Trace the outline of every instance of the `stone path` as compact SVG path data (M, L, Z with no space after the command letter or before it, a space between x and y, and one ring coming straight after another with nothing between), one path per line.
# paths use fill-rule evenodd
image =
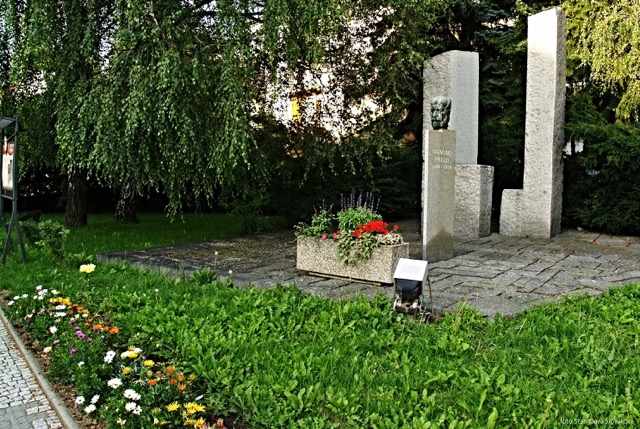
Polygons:
M73 429L77 427L59 398L53 391L40 373L33 359L5 319L4 315L0 313L0 359L0 366L2 370L0 374L0 428L23 429Z
M611 287L640 281L640 237L620 237L572 229L564 231L553 239L532 239L504 237L496 234L477 240L458 241L455 246L455 258L448 260L429 264L429 276L432 286L433 305L437 312L454 310L463 301L491 319L498 313L511 317L539 303L562 300L566 294L585 294L599 297ZM253 285L257 288L268 288L278 284L295 284L304 291L314 295L335 298L349 298L361 295L372 297L381 293L393 298L393 288L355 283L347 281L309 276L295 268L296 252L295 237L288 231L254 237L246 237L139 251L118 252L102 255L99 259L104 262L122 260L143 267L152 267L166 272L187 274L206 268L214 269L222 279L232 273L234 284L241 286ZM405 239L410 243L411 257L419 259L421 255L421 242L418 219L409 219L398 223Z

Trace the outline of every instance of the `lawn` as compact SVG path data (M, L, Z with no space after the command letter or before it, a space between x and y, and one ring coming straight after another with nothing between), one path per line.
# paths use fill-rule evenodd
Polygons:
M147 428L165 422L167 427L203 427L218 422L231 428L238 416L245 428L322 428L593 427L632 426L640 419L638 385L639 378L640 283L618 288L601 298L571 297L563 304L546 304L512 319L486 320L466 306L436 324L420 324L393 312L386 298L337 302L302 294L296 287L287 285L266 291L234 288L232 283L216 281L212 273L203 272L189 280L175 279L121 265L84 266L80 273L79 265L95 262L95 252L175 244L238 234L233 216L186 217L183 224L141 219L140 225L118 226L108 219L90 219L90 228L70 232L66 246L67 262L57 264L45 250L28 246L29 264L23 264L14 250L0 280L0 289L7 290L5 313L16 326L28 332L37 354L46 358L50 378L74 387L78 410L113 427Z

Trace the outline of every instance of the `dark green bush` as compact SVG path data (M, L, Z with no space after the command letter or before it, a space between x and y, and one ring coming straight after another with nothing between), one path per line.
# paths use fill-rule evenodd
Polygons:
M584 150L566 158L565 173L565 204L564 211L568 221L589 228L593 228L614 234L624 233L636 235L640 233L640 164L640 129L636 124L610 123L605 116L606 112L599 112L588 94L581 93L573 98L568 111L567 136L571 141L582 143Z

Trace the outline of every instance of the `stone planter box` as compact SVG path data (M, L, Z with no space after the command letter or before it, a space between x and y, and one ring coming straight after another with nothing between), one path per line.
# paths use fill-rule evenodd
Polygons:
M300 270L307 271L313 275L348 279L362 282L392 284L394 271L399 258L409 258L409 242L396 245L383 245L376 248L371 259L362 262L356 266L346 265L339 258L337 254L337 243L330 239L325 240L307 237L297 237L297 262L296 267Z

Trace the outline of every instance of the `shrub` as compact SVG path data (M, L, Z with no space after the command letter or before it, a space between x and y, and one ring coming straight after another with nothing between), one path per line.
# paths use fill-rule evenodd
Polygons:
M70 231L60 223L49 219L33 224L27 224L21 225L21 229L25 234L26 239L37 247L49 250L58 262L63 262L65 258L65 245L67 236Z

